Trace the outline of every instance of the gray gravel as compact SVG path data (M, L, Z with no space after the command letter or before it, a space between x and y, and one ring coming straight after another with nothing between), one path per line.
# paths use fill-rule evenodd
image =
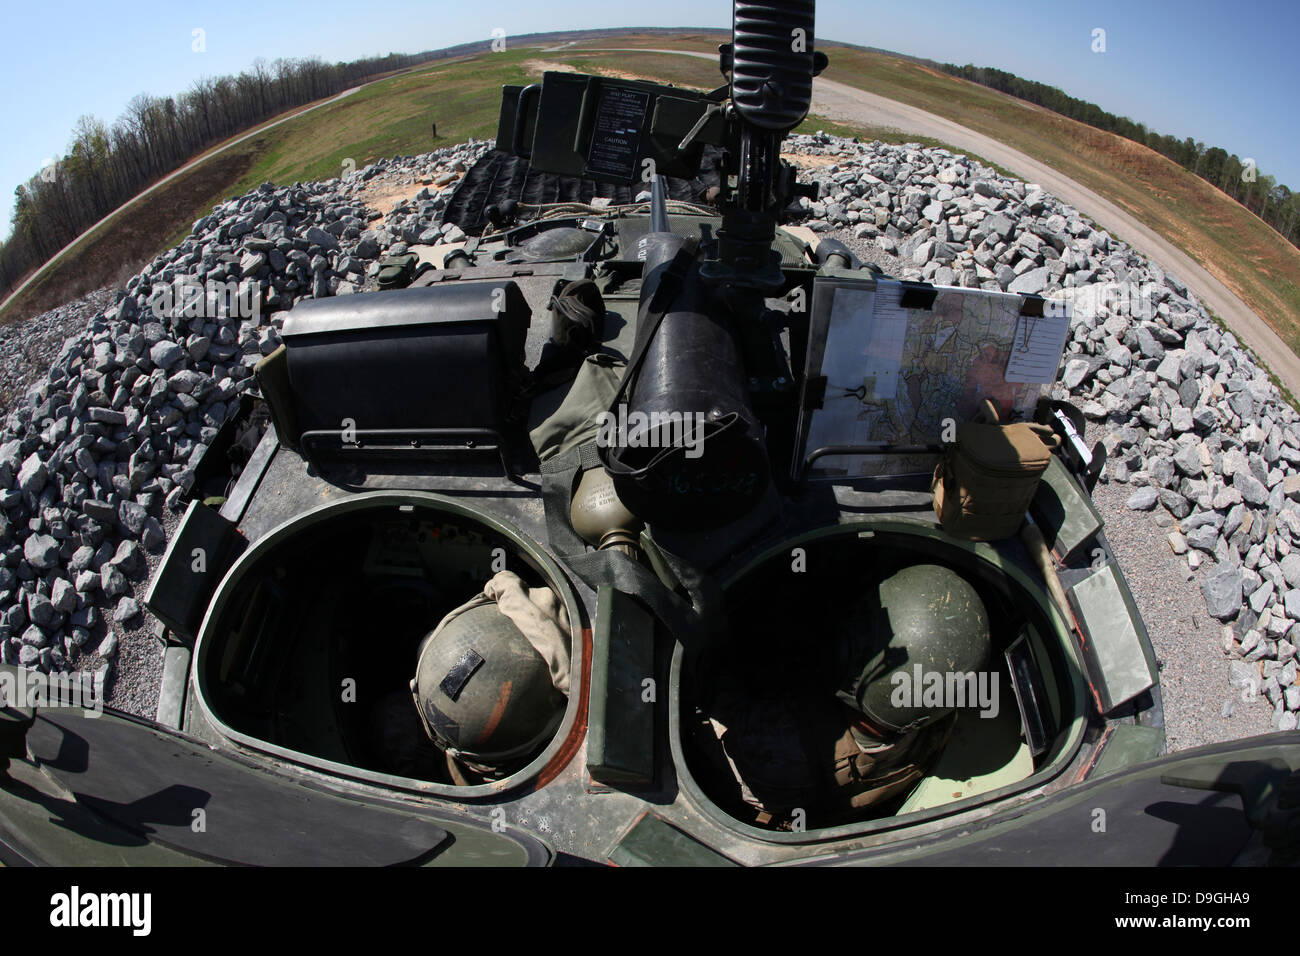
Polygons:
M1185 561L1175 556L1166 538L1170 528L1157 525L1158 515L1130 510L1125 503L1132 490L1121 483L1100 481L1092 498L1106 524L1106 534L1148 630L1159 665L1169 751L1173 751L1270 732L1273 709L1261 695L1250 701L1229 684L1229 664L1222 651L1223 626L1207 614L1201 592ZM1099 441L1105 430L1093 424L1087 433L1090 444Z
M46 374L67 337L84 332L90 320L113 302L117 296L113 289L104 288L93 291L78 299L22 322L0 327L0 417L7 415L13 402L41 377Z
M869 263L878 266L885 275L901 277L909 268L909 264L897 256L885 251L873 242L854 236L851 230L837 230L834 235L850 249L864 264Z
M113 623L111 632L117 639L115 653L106 658L96 654L79 662L78 670L94 670L109 665L109 675L106 685L106 704L120 710L151 718L156 714L163 668L163 647L156 635L154 619L145 612L125 624ZM145 593L163 555L144 552L148 570L131 583L130 595L143 607ZM179 515L165 508L161 522L168 539L174 531L179 521Z

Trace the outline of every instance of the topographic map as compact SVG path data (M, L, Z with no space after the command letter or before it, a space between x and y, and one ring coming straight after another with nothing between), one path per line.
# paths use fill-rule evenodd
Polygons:
M971 419L985 398L993 400L1003 422L1031 416L1045 384L1055 379L1069 326L1068 309L1058 304L1040 317L1021 316L1021 295L939 286L930 308L904 308L900 303L904 286L895 280L880 280L874 289L849 283L828 286L829 318L820 372L808 370L827 379L823 407L812 414L805 451L841 444L935 445L952 436L945 425ZM935 455L885 454L868 456L830 456L819 459L810 473L814 476L906 474L933 469Z

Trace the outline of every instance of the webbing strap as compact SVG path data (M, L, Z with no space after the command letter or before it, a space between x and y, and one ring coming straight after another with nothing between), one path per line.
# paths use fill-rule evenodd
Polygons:
M599 450L595 442L591 441L579 446L579 462L578 467L581 473L593 468L602 466L599 454Z

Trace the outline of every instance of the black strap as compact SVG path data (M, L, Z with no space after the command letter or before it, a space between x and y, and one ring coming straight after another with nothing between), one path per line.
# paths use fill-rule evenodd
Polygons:
M584 330L586 334L586 344L601 342L602 321L607 309L598 285L591 279L569 281L551 298L549 306L554 316Z
M590 355L604 350L600 343L603 336L604 320L607 310L599 286L591 278L560 283L559 290L553 294L548 304L553 316L552 334L542 348L538 363L533 369L523 396L529 399L574 378L585 359ZM561 341L556 338L554 319L560 319L581 330L578 334L571 327Z

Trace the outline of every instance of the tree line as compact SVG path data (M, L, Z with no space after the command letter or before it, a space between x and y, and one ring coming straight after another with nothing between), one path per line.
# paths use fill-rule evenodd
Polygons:
M12 234L0 246L0 298L87 228L147 187L217 143L285 111L346 90L373 77L487 45L480 43L411 55L394 54L329 65L316 57L256 61L240 75L198 79L184 94L164 97L141 94L132 99L121 116L110 125L88 115L78 120L67 155L16 188Z
M258 60L240 75L198 79L186 92L172 98L138 94L111 126L89 115L78 119L67 155L15 189L12 235L0 243L0 299L86 229L143 190L219 142L287 110L335 94L386 73L452 57L485 52L493 47L491 38L408 55L398 54L327 64L317 57ZM670 28L616 28L512 35L510 44L617 36L635 33L672 33Z
M1249 158L1243 159L1217 146L1207 148L1203 142L1163 135L1139 122L1109 113L1095 104L1068 95L1056 88L997 69L970 65L938 64L945 72L1033 103L1095 128L1110 132L1146 146L1180 165L1255 213L1293 245L1300 246L1300 195L1257 168Z

